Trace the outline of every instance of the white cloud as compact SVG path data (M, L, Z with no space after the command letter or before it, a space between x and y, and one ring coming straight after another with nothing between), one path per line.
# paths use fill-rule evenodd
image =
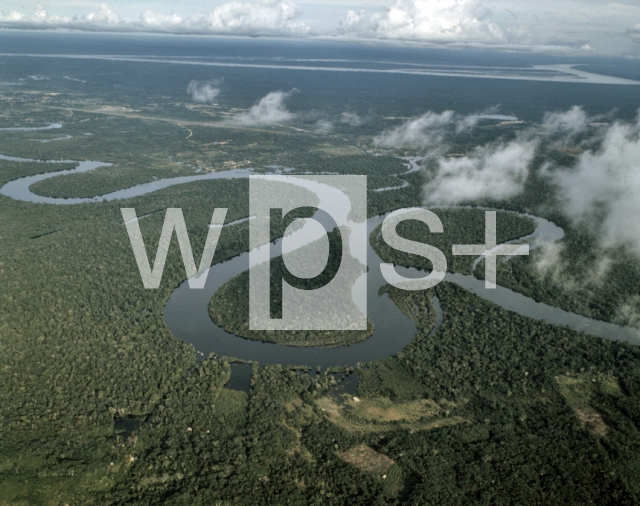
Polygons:
M297 20L303 12L295 3L285 0L260 0L254 3L233 1L220 5L206 14L201 15L181 16L175 13L165 14L156 13L147 9L140 15L138 21L121 17L109 8L107 4L102 4L99 11L79 16L70 17L50 15L42 4L38 4L33 15L27 16L14 10L6 14L0 14L0 26L13 28L36 29L53 29L58 28L94 31L138 32L237 35L278 35L282 36L305 35L309 32L309 26Z
M640 42L640 23L638 23L635 27L627 29L626 31L629 37L633 40L637 42Z
M236 1L225 3L215 8L205 15L182 17L173 14L167 15L157 14L149 10L143 12L140 18L143 25L148 28L156 27L162 31L200 33L258 35L304 35L310 30L305 24L295 20L303 13L292 1L262 0L254 3L243 3Z
M361 126L366 121L357 114L353 113L349 113L343 112L340 122L350 126L354 127Z
M438 143L442 141L445 133L444 127L453 121L455 114L453 111L449 110L439 114L430 111L417 118L409 120L394 128L386 130L374 138L373 142L375 146L384 147L403 147L433 148Z
M228 122L233 124L245 126L260 126L289 121L295 118L295 114L291 113L286 109L285 102L288 97L297 90L294 89L288 92L277 91L269 93L250 108L249 111L237 114L229 119Z
M100 11L96 13L91 13L83 17L84 21L88 22L92 22L99 25L120 25L126 22L124 19L122 19L105 4L103 3L101 6ZM49 17L43 7L42 12L42 19L44 20ZM49 19L55 19L54 17Z
M573 106L571 109L565 112L546 112L543 119L543 124L552 131L557 132L562 132L572 134L577 134L583 132L591 122L595 121L596 118L590 118L583 109L582 106Z
M577 164L571 168L561 167L547 168L550 177L560 189L564 212L578 223L586 223L592 231L596 229L602 248L626 246L640 256L640 153L640 116L636 123L628 123L616 122L609 126L598 149L585 151L577 157Z
M64 28L85 30L90 31L114 29L118 29L126 26L128 22L112 11L107 5L102 3L99 11L80 16L69 17L65 16L50 15L47 11L43 4L37 4L33 15L29 16L23 14L17 11L13 10L6 14L0 15L0 26L15 28Z
M487 48L512 51L570 55L588 55L596 53L634 56L640 54L640 50L634 42L640 42L640 25L623 31L621 27L629 26L630 19L636 23L640 18L640 7L630 2L626 3L592 0L556 0L541 7L538 3L521 0L394 0L386 9L375 12L350 10L343 18L338 28L339 38L368 39L443 46L454 48Z
M187 91L191 96L193 101L197 103L210 103L214 102L221 92L219 86L221 83L220 79L206 82L201 82L194 80L192 80L187 87Z
M486 119L498 120L517 119L511 116L505 116L496 114L499 107L495 106L479 114L473 114L465 116L459 115L450 110L440 113L428 112L419 117L410 119L398 126L384 131L373 139L373 145L390 148L399 147L411 147L433 152L437 151L444 152L447 147L445 142L448 137L472 130L481 120Z
M315 127L316 129L321 130L328 132L332 131L334 128L334 126L332 122L326 119L321 119L316 122Z
M425 0L396 0L384 13L378 12L371 15L349 11L338 28L341 34L377 39L441 42L453 42L468 41L497 43L506 41L503 31L494 23L486 19L491 10L476 0L443 0L439 1Z
M430 205L437 204L453 205L468 201L489 198L495 200L511 198L521 193L529 173L529 167L534 157L538 141L522 136L510 142L500 142L476 147L469 155L455 158L439 158L430 181L425 186L425 202Z
M536 250L533 256L536 272L544 279L551 282L557 287L566 292L570 292L582 290L589 290L596 286L600 286L606 280L606 276L613 262L612 258L600 250L597 256L586 271L581 273L579 277L572 273L570 267L570 261L565 254L566 247L561 241L556 243L546 244Z
M563 243L559 242L552 243L543 245L536 253L536 269L541 275L551 277L557 283L564 269L562 255L565 247ZM570 288L574 288L572 283L565 279L565 287Z
M632 325L640 328L640 296L636 295L630 297L617 309L614 321L622 325Z

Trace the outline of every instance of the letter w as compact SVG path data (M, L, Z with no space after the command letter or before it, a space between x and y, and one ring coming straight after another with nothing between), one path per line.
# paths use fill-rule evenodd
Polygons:
M218 242L221 230L226 216L227 208L216 208L213 214L199 268L197 272L183 214L180 208L168 208L156 254L153 270L151 270L135 210L131 208L121 208L121 212L145 289L155 289L159 288L172 235L175 229L190 289L200 289L204 288L209 270Z

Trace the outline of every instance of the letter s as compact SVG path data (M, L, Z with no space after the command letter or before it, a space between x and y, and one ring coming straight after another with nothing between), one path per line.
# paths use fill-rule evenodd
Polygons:
M388 215L383 222L381 231L383 240L391 247L400 251L421 256L431 261L433 265L433 271L428 275L421 278L408 278L401 276L396 272L393 263L381 263L380 268L384 279L394 287L405 290L424 290L435 286L444 279L447 267L446 257L440 250L433 246L400 237L396 231L397 225L403 221L410 220L419 220L426 224L432 233L443 233L443 226L437 215L432 212L422 208L409 208L395 211Z

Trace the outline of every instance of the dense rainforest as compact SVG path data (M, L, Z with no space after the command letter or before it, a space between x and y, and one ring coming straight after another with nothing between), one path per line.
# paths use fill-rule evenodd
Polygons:
M169 505L264 504L372 505L509 504L638 504L640 500L640 350L628 344L605 340L513 314L445 281L432 290L408 293L388 287L379 295L390 297L418 327L410 346L391 357L350 368L311 369L288 365L250 364L251 378L247 391L232 390L234 357L199 356L194 347L173 337L162 317L164 303L186 277L176 240L172 241L160 289L144 290L119 208L135 207L150 255L158 241L167 207L182 207L196 259L202 251L214 207L228 207L227 223L248 216L247 180L198 182L174 187L130 200L66 206L31 204L0 196L0 496L7 504L165 504ZM418 154L411 150L366 154L371 141L337 136L325 145L312 135L283 135L265 132L194 129L191 137L184 126L64 111L65 126L75 137L66 145L3 137L0 144L14 155L45 159L97 159L115 162L111 168L42 181L31 187L35 193L60 197L91 196L159 178L252 166L268 172L270 166L295 167L297 173L333 171L368 175L368 216L423 203L422 187L429 170L403 175L408 167L398 156ZM522 195L503 202L482 201L480 205L531 213L553 220L567 232L558 258L577 282L568 285L535 269L538 253L499 264L498 283L549 303L601 319L625 321L616 308L632 304L639 278L637 264L622 251L611 252L610 287L596 289L584 280L599 256L593 236L561 215L552 186L537 172L548 156L569 156L543 152L537 158ZM472 257L452 257L450 244L482 244L484 223L482 210L433 209L443 220L445 234L428 234L421 223L407 222L398 227L401 235L435 244L446 254L450 271L470 273ZM213 263L222 262L248 249L248 222L224 227ZM0 160L0 185L23 176L71 168L75 163L46 164ZM507 212L497 213L499 241L531 233L532 222ZM430 269L425 261L385 248L374 231L372 245L386 261ZM224 315L241 323L243 286L238 288ZM490 129L482 129L478 139L460 139L460 150L495 137ZM42 122L57 120L62 112L43 109L33 116ZM142 148L130 166L132 143ZM377 188L402 185L397 191L376 192ZM442 310L442 322L436 318L435 296ZM285 232L282 226L271 233L274 240ZM84 136L88 120L95 135ZM366 127L372 135L381 129L373 124ZM349 394L341 387L358 384ZM17 106L27 107L30 96Z

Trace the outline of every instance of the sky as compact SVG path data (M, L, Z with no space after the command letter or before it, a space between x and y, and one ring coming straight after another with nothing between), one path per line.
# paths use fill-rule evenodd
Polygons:
M180 0L93 2L89 0L63 0L36 2L25 0L3 0L0 6L0 27L16 29L67 29L87 31L164 33L180 34L268 36L359 41L457 48L462 47L553 54L640 57L640 3L636 0L607 1L593 0L546 0L535 2L523 0L318 0L311 2L288 0L224 0L214 1Z

